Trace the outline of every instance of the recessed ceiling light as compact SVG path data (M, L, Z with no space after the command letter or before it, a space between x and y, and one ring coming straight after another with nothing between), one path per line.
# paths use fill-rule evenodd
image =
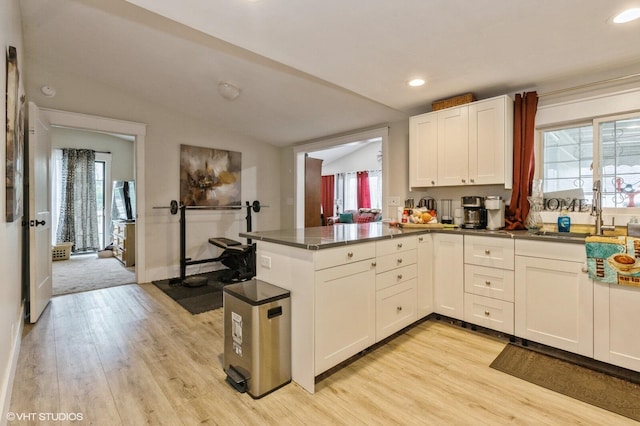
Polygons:
M633 9L628 9L617 15L613 18L613 22L618 24L622 23L626 23L637 19L640 18L640 8L631 8Z
M240 89L232 83L226 82L220 82L218 85L218 91L221 96L226 99L232 101L236 99L240 94Z
M417 87L421 86L425 84L425 80L424 79L416 78L417 79L413 79L408 82L408 85L413 87Z

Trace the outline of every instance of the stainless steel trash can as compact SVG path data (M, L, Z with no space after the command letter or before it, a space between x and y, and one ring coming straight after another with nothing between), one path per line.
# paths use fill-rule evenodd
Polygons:
M259 398L291 382L291 312L289 291L256 279L229 285L223 287L224 329L224 348L223 363L228 382L240 392L247 392L254 398Z

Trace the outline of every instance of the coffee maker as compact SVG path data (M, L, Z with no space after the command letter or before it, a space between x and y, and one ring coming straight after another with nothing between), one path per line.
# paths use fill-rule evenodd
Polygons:
M462 227L468 229L485 229L487 225L487 212L484 206L484 198L479 196L463 196L461 199L461 205L464 210L464 217Z
M505 204L501 196L487 196L485 200L485 206L487 213L487 230L497 230L505 226Z

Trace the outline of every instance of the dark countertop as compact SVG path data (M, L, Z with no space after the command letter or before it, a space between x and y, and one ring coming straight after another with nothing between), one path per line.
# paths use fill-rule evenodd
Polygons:
M376 223L354 224L339 224L319 227L248 232L240 232L240 237L290 246L310 250L316 250L336 247L351 244L355 244L410 235L416 235L428 233L447 233L461 235L473 235L503 238L525 239L552 242L557 242L579 244L584 244L584 235L576 234L558 235L554 233L539 235L530 233L526 231L512 231L500 230L496 231L450 228L445 229L403 228L393 227L381 222Z

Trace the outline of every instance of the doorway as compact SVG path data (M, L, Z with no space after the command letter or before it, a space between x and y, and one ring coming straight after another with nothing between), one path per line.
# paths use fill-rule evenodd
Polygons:
M111 207L113 180L132 181L135 175L134 156L134 137L127 135L100 132L56 126L51 126L52 168L51 190L52 198L52 244L62 243L57 236L57 231L64 218L63 194L68 186L63 184L66 179L63 170L63 148L70 149L90 150L96 156L93 162L95 173L90 174L95 185L95 194L92 185L85 186L83 178L78 184L87 189L77 188L75 192L86 193L89 188L92 194L84 199L95 199L95 214L90 214L91 222L97 225L97 242L89 249L80 249L67 253L69 256L54 256L52 267L52 276L53 296L103 288L135 282L135 266L117 261L113 254L113 237Z
M356 152L370 152L367 148L376 147L371 154L367 154L367 158L362 159L365 163L369 161L380 171L375 178L378 183L378 195L383 217L387 215L386 207L382 201L387 197L389 176L385 159L388 148L388 127L380 128L298 146L294 148L295 172L295 227L300 228L305 227L305 202L306 198L305 181L305 158L309 156L323 160L323 169L322 174L333 174L336 170L331 168L331 163L337 164L337 160L347 158L349 154ZM336 198L336 208L345 209L345 196L340 199ZM370 169L370 166L355 165L354 168ZM340 194L339 189L335 195Z
M128 159L136 185L136 216L135 227L132 232L134 236L135 258L135 267L132 272L134 277L133 282L145 282L146 278L145 267L146 262L145 243L145 225L144 214L145 210L144 193L145 184L144 173L144 145L146 133L146 124L124 121L57 110L43 109L42 111L47 117L52 127L64 128L69 130L86 131L114 135L128 139L129 143ZM105 214L110 212L111 193L105 196ZM112 165L112 175L121 163ZM105 230L108 239L109 232ZM110 192L110 187L106 186Z

